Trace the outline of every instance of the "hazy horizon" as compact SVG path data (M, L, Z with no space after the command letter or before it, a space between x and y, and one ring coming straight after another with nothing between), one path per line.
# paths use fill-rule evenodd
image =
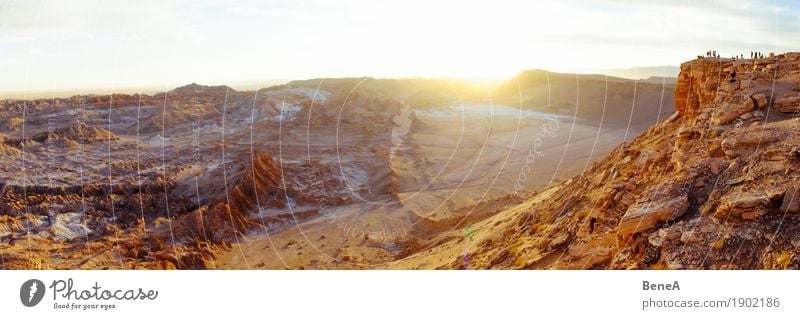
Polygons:
M367 75L347 77L324 77L293 79L281 79L249 80L233 81L229 83L205 83L193 82L156 85L109 87L67 88L52 90L30 91L6 91L0 90L0 99L27 99L50 98L67 98L75 95L98 94L152 94L169 91L175 88L193 83L206 86L227 86L238 91L253 91L273 86L286 84L290 82L314 79L357 78L398 79L441 79L457 81L463 81L483 84L491 87L500 85L510 80L519 73L536 69L525 69L512 76L504 77L425 77L419 76L397 77L376 77ZM645 66L639 67L588 70L584 72L567 72L548 70L548 72L587 75L603 75L634 80L639 80L662 76L670 78L677 76L670 71L678 72L679 66Z

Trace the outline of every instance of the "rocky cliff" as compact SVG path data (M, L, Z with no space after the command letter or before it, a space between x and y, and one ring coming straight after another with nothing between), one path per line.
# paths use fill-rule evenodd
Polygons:
M472 226L468 237L457 231L432 239L436 247L412 254L389 267L584 269L796 269L800 264L797 252L800 247L800 201L798 197L800 158L800 117L800 53L787 53L768 59L744 60L716 59L697 59L682 64L674 95L676 114L654 125L637 138L616 148L609 156L585 172L522 203Z

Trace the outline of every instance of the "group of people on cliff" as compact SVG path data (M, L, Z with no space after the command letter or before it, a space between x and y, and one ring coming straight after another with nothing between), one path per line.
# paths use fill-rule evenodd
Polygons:
M762 59L766 57L764 53L756 51L751 51L750 54L750 59ZM706 59L707 58L715 58L719 59L720 57L716 50L708 50L705 54ZM734 61L739 59L743 59L745 58L744 54L737 55L735 55L731 57Z
M720 58L719 54L717 54L716 50L709 50L708 52L707 50L705 57L708 58Z

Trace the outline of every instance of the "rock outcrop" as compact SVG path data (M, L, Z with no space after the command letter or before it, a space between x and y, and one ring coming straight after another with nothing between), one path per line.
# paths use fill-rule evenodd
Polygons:
M779 97L775 97L773 104L776 109L781 112L788 113L795 113L800 112L800 93L793 92L791 93L786 93Z
M228 185L203 185L211 190L208 196L211 203L179 218L172 232L185 240L192 241L196 239L203 239L218 243L223 240L235 240L246 232L257 228L258 224L249 219L249 215L255 213L260 209L277 208L285 207L285 201L290 195L295 195L296 191L292 189L287 190L279 168L269 152L254 152L251 159L235 166L234 173L227 180L221 179L223 183L228 183Z
M54 143L63 146L73 146L77 143L84 144L88 144L97 141L115 141L120 139L117 135L103 128L89 126L83 123L74 123L74 124L39 133L29 138L19 139L7 139L5 143L13 146L30 145L34 144L38 145L48 143Z
M618 226L619 233L624 236L649 230L660 223L674 220L684 214L689 206L687 195L682 195L677 197L661 200L657 200L638 203L630 208L622 217Z

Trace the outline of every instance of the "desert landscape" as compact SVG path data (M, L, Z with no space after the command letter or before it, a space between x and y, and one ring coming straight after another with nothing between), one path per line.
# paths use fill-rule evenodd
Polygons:
M597 0L564 1L180 0L95 1L0 0L0 284L0 313L10 318L46 317L48 313L61 318L157 317L175 313L188 317L297 316L495 318L540 316L646 318L753 318L754 313L792 318L798 312L794 276L800 261L800 0L685 1Z
M0 267L7 269L790 269L798 268L799 226L797 116L800 104L800 53L787 53L759 59L702 58L682 63L678 78L660 77L638 80L599 75L528 70L496 86L446 79L325 78L297 81L250 91L238 91L230 87L191 84L156 94L76 95L68 98L4 99L0 113Z

